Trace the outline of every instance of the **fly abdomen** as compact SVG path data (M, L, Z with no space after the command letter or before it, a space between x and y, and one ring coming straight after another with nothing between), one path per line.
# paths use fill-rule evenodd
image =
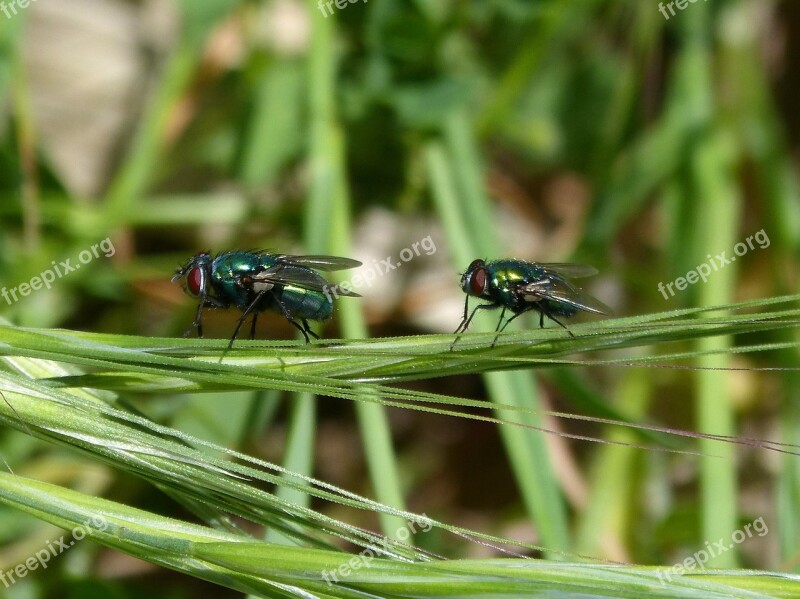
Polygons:
M549 300L543 300L541 303L547 314L552 315L559 316L572 317L576 315L580 310L574 306L561 302Z
M333 300L321 292L309 290L289 285L285 285L272 291L292 317L296 319L324 320L332 316L333 306ZM279 305L272 308L280 311Z

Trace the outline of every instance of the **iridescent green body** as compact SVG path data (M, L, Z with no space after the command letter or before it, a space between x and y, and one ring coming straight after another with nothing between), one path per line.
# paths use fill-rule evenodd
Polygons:
M320 255L296 256L257 251L236 250L222 253L212 258L210 252L200 252L176 271L172 282L182 282L187 293L200 300L194 322L186 334L196 328L202 338L202 313L205 308L227 308L234 306L243 312L231 339L231 345L246 317L252 313L250 336L254 338L257 317L260 312L270 310L280 313L303 334L308 343L310 336L318 337L309 327L308 320L324 320L332 316L334 299L340 296L358 296L358 294L331 284L314 270L330 271L354 268L362 263L352 259Z
M228 306L233 305L243 310L247 309L258 292L258 284L248 287L241 284L242 279L250 277L255 273L271 269L279 265L279 261L276 255L246 251L230 251L218 255L211 263L211 285L216 293L216 297ZM317 279L321 290L327 286L327 281L309 268L284 263L279 271L288 283L282 285L275 285L270 292L264 294L255 308L258 311L272 310L282 314L282 310L276 300L280 300L291 315L299 319L324 320L330 317L333 311L333 298L324 292L300 287L289 282L300 273L306 278L312 277Z
M566 277L584 277L597 273L593 267L575 264L555 264L527 262L522 260L506 259L489 262L479 259L472 262L461 277L461 286L466 295L463 320L455 332L465 332L477 311L503 308L496 330L500 332L518 316L529 311L539 311L539 325L543 328L545 315L572 334L558 318L574 316L582 311L603 314L610 313L610 308L596 299L584 293L569 281ZM469 297L475 297L490 302L477 306L469 313ZM506 309L514 314L503 324Z
M557 282L561 285L571 289L577 294L579 290L546 268L537 264L520 260L506 259L490 262L485 265L489 280L487 295L493 302L514 312L514 314L530 310L533 299L519 290L532 283L546 284ZM569 317L573 316L580 310L573 305L549 299L537 299L537 309L545 313Z

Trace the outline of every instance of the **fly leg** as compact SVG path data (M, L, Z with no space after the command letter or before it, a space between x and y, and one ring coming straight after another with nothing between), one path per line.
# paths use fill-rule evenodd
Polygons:
M466 312L466 308L464 319L459 327L454 332L454 334L464 333L468 327L472 320L478 310L483 309L495 309L499 307L499 306L492 304L480 304L475 307L467 319Z
M558 324L566 330L570 336L574 338L574 334L561 322L552 315L549 311L539 308L535 308L532 306L533 309L539 310L540 316L540 328L544 328L544 317L546 316Z
M534 306L530 306L525 309L521 311L516 313L508 319L502 327L503 328L499 328L498 335L496 336L492 346L494 346L499 336L513 320L531 310L538 309ZM544 314L540 312L540 327L543 323L543 318Z
M310 343L309 332L316 338L319 337L311 331L307 331L308 325L305 319L302 320L306 328L303 327L291 314L279 297L273 292L273 297L280 309L284 317L303 334L306 343Z
M188 329L183 333L183 338L188 337L196 328L198 332L198 338L203 338L202 319L202 311L205 305L205 300L201 300L198 304L195 317L192 323Z
M547 316L566 330L570 336L574 338L575 336L568 328L567 326L553 316L552 314L548 313Z
M301 321L303 325L303 330L309 335L310 335L316 339L320 339L319 335L317 335L314 331L310 329L308 321L305 319L301 319Z
M485 309L495 309L500 306L493 304L480 304L475 307L467 319L466 316L466 308L465 311L465 319L459 327L455 332L456 338L453 342L450 347L450 351L453 351L453 348L460 338L460 333L464 333L478 310Z
M250 340L254 340L255 336L257 319L258 315L257 311L253 313L253 316L251 324L250 336Z
M465 301L464 313L463 318L459 326L454 332L455 335L466 330L467 325L468 326L470 319L468 319L468 307L469 297L467 294Z
M256 294L253 300L244 311L237 324L228 346L228 349L231 349L241 327L247 316L256 309L258 304L267 291L261 291ZM256 316L254 314L253 325L253 334L254 330L255 320Z
M557 319L550 313L535 307L536 306L530 306L527 310L518 313L508 319L505 324L500 331L501 332L506 328L511 321L530 310L535 309L539 311L540 315L540 328L544 328L544 317L546 316L558 324L566 330L571 337L574 337L574 334L561 322Z
M498 339L500 334L512 320L520 314L516 314L508 319L505 324L501 327L505 313L506 309L507 308L503 307L498 323L495 330L496 334L490 347L494 347Z
M217 307L221 308L226 306L224 304L215 299L207 297L203 297L200 301L198 305L194 321L186 331L184 332L183 337L187 337L192 333L194 329L197 329L199 338L203 338L202 317L203 309L207 307Z
M502 331L508 323L516 317L516 315L511 317L502 328L503 329L500 328L503 321L504 316L506 309L504 306L501 312L500 318L496 327L495 332L497 333Z

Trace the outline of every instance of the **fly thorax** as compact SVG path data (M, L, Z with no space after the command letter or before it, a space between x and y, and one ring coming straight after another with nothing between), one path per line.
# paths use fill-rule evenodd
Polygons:
M256 293L260 293L268 291L274 288L274 283L267 281L259 280L249 276L244 276L239 281L239 285L244 288L252 291Z

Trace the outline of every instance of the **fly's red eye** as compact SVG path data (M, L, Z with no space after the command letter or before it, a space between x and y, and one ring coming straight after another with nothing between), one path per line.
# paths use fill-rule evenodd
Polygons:
M478 295L482 295L485 289L486 285L486 270L483 268L477 268L472 274L470 281L470 287L473 294Z
M187 274L187 288L190 294L195 297L200 296L203 285L203 273L200 267L192 267Z

